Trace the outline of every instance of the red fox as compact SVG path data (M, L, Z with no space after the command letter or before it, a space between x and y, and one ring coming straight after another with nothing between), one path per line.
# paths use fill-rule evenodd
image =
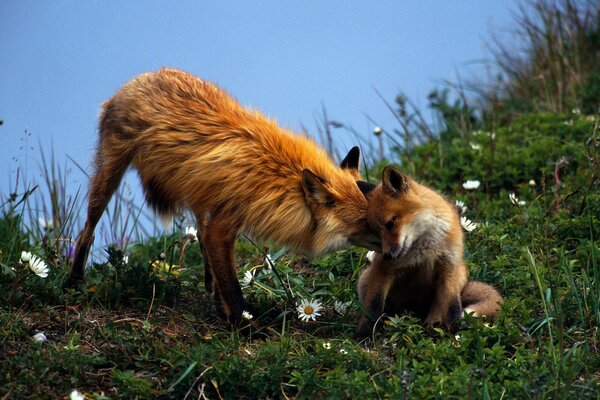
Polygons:
M247 307L238 283L234 261L234 244L237 236L242 233L288 246L293 250L314 256L353 244L379 249L379 239L369 229L366 219L367 199L358 187L360 150L356 146L337 168L325 152L306 136L292 134L258 112L245 108L215 85L176 69L162 69L156 72L139 75L116 92L114 96L103 104L99 124L99 137L95 159L95 173L90 181L87 219L83 230L78 238L71 272L65 286L71 286L82 278L95 227L127 168L131 165L137 169L148 203L161 215L168 215L185 208L190 209L197 218L205 263L207 288L213 292L220 316L231 322L237 322Z
M465 312L492 318L498 313L503 298L492 286L476 281L467 281L468 271L463 261L463 235L458 212L455 207L431 189L414 181L394 168L387 166L383 171L381 183L369 193L368 222L381 239L382 253L375 254L372 264L361 274L358 286L359 297L366 311L360 318L356 334L357 338L369 337L376 320L384 313L412 312L424 320L425 324L451 328L454 321Z

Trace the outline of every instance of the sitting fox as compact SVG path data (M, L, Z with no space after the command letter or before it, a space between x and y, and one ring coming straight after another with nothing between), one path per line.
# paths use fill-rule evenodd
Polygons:
M358 187L360 151L357 147L352 149L339 168L308 136L292 134L258 112L246 109L215 85L176 69L162 69L156 72L139 75L120 89L102 108L99 125L99 136L95 160L95 172L90 181L87 219L83 230L78 238L71 272L65 286L70 286L83 278L85 264L94 236L94 229L129 165L137 170L148 202L160 215L168 215L185 208L190 209L197 217L205 265L205 284L214 295L219 315L231 322L238 322L247 305L241 292L234 263L234 243L240 233L275 242L310 256L315 256L347 246L351 243L374 249L379 249L379 239L370 230L366 221L367 199Z
M369 193L368 221L372 228L381 238L382 253L376 253L371 265L361 274L358 285L359 297L366 311L360 318L356 334L357 339L370 336L375 322L384 312L392 314L408 311L423 319L426 325L451 328L455 320L465 312L492 318L498 313L503 298L492 286L476 281L467 281L468 271L463 261L463 235L458 213L455 207L430 188L419 184L389 165L383 171L381 183Z

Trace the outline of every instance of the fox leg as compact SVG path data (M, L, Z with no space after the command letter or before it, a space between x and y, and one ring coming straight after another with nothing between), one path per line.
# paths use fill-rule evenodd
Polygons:
M358 289L360 301L365 311L361 314L356 331L354 335L355 339L363 339L369 337L372 333L376 321L384 313L386 299L393 282L393 277L380 267L376 259L373 264L362 273L359 279Z
M91 179L88 200L87 218L84 227L77 240L73 264L70 274L65 283L65 287L71 287L83 279L85 266L91 245L94 239L94 231L97 224L108 204L114 192L118 187L123 176L130 162L129 156L125 155L125 157L120 153L111 151L110 138L105 138L98 150L95 161L96 165L96 173Z
M466 283L467 275L467 271L464 265L439 265L435 267L439 272L437 279L437 289L432 306L424 322L428 326L440 326L447 329L451 329L454 322L462 315L461 292Z
M212 272L209 264L207 252L206 251L207 245L205 241L206 233L207 216L203 213L197 213L196 216L199 234L199 239L204 266L204 273L205 289L212 294L213 290L213 281Z
M242 312L248 308L243 296L237 277L237 270L234 263L234 247L237 234L237 230L229 227L230 226L225 219L216 218L212 217L205 225L202 232L203 249L210 270L211 282L217 310L221 317L232 323L236 323L240 321Z

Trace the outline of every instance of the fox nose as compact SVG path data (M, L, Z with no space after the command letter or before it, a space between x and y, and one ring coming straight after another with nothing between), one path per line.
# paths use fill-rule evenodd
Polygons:
M384 259L388 260L397 258L401 250L401 246L397 243L390 246L389 247L385 253L384 251Z

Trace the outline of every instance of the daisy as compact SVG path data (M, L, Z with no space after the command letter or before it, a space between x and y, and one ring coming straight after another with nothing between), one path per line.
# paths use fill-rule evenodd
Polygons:
M531 179L528 184L529 184L530 187L535 187L536 185L536 184L535 180Z
M376 136L380 136L382 132L382 129L378 126L376 126L373 131L374 135Z
M185 230L185 234L190 241L194 242L198 240L197 237L197 229L191 226L187 226Z
M460 209L462 215L463 214L467 211L467 208L464 202L460 200L455 200L455 203L456 207Z
M524 206L526 203L525 201L521 200L518 199L514 193L509 193L509 198L512 204L520 206Z
M124 255L122 260L124 264L127 264L128 262L128 255Z
M464 216L461 216L461 217L460 221L463 228L468 232L470 232L477 228L478 224L474 223Z
M255 274L256 270L249 270L244 273L244 276L241 281L242 287L246 287L250 286L250 285L254 279Z
M32 256L33 255L29 252L22 251L20 260L21 260L22 263L28 263L30 260Z
M251 320L253 319L253 315L249 312L245 310L242 313L242 317L247 320Z
M29 262L28 260L29 266L29 268L37 275L42 278L46 278L48 276L48 272L49 270L45 262L41 259L34 255L31 255Z
M331 349L331 343L329 342L325 342L322 344L323 348L327 349Z
M47 341L47 339L46 335L42 332L38 332L32 337L35 341L42 342Z
M474 150L481 150L481 145L474 143L470 142L472 143L469 143L471 148Z
M480 184L480 181L478 180L467 180L462 185L464 189L469 190L473 190L479 188Z
M318 311L322 308L321 304L319 300L312 300L302 299L302 301L297 305L296 309L299 315L299 319L306 322L312 319L314 322L316 319L316 317L322 315Z
M81 394L78 390L74 390L70 393L69 398L71 400L85 400L85 398L83 394Z
M342 349L339 350L340 353L345 355L348 354L348 351L342 348Z

